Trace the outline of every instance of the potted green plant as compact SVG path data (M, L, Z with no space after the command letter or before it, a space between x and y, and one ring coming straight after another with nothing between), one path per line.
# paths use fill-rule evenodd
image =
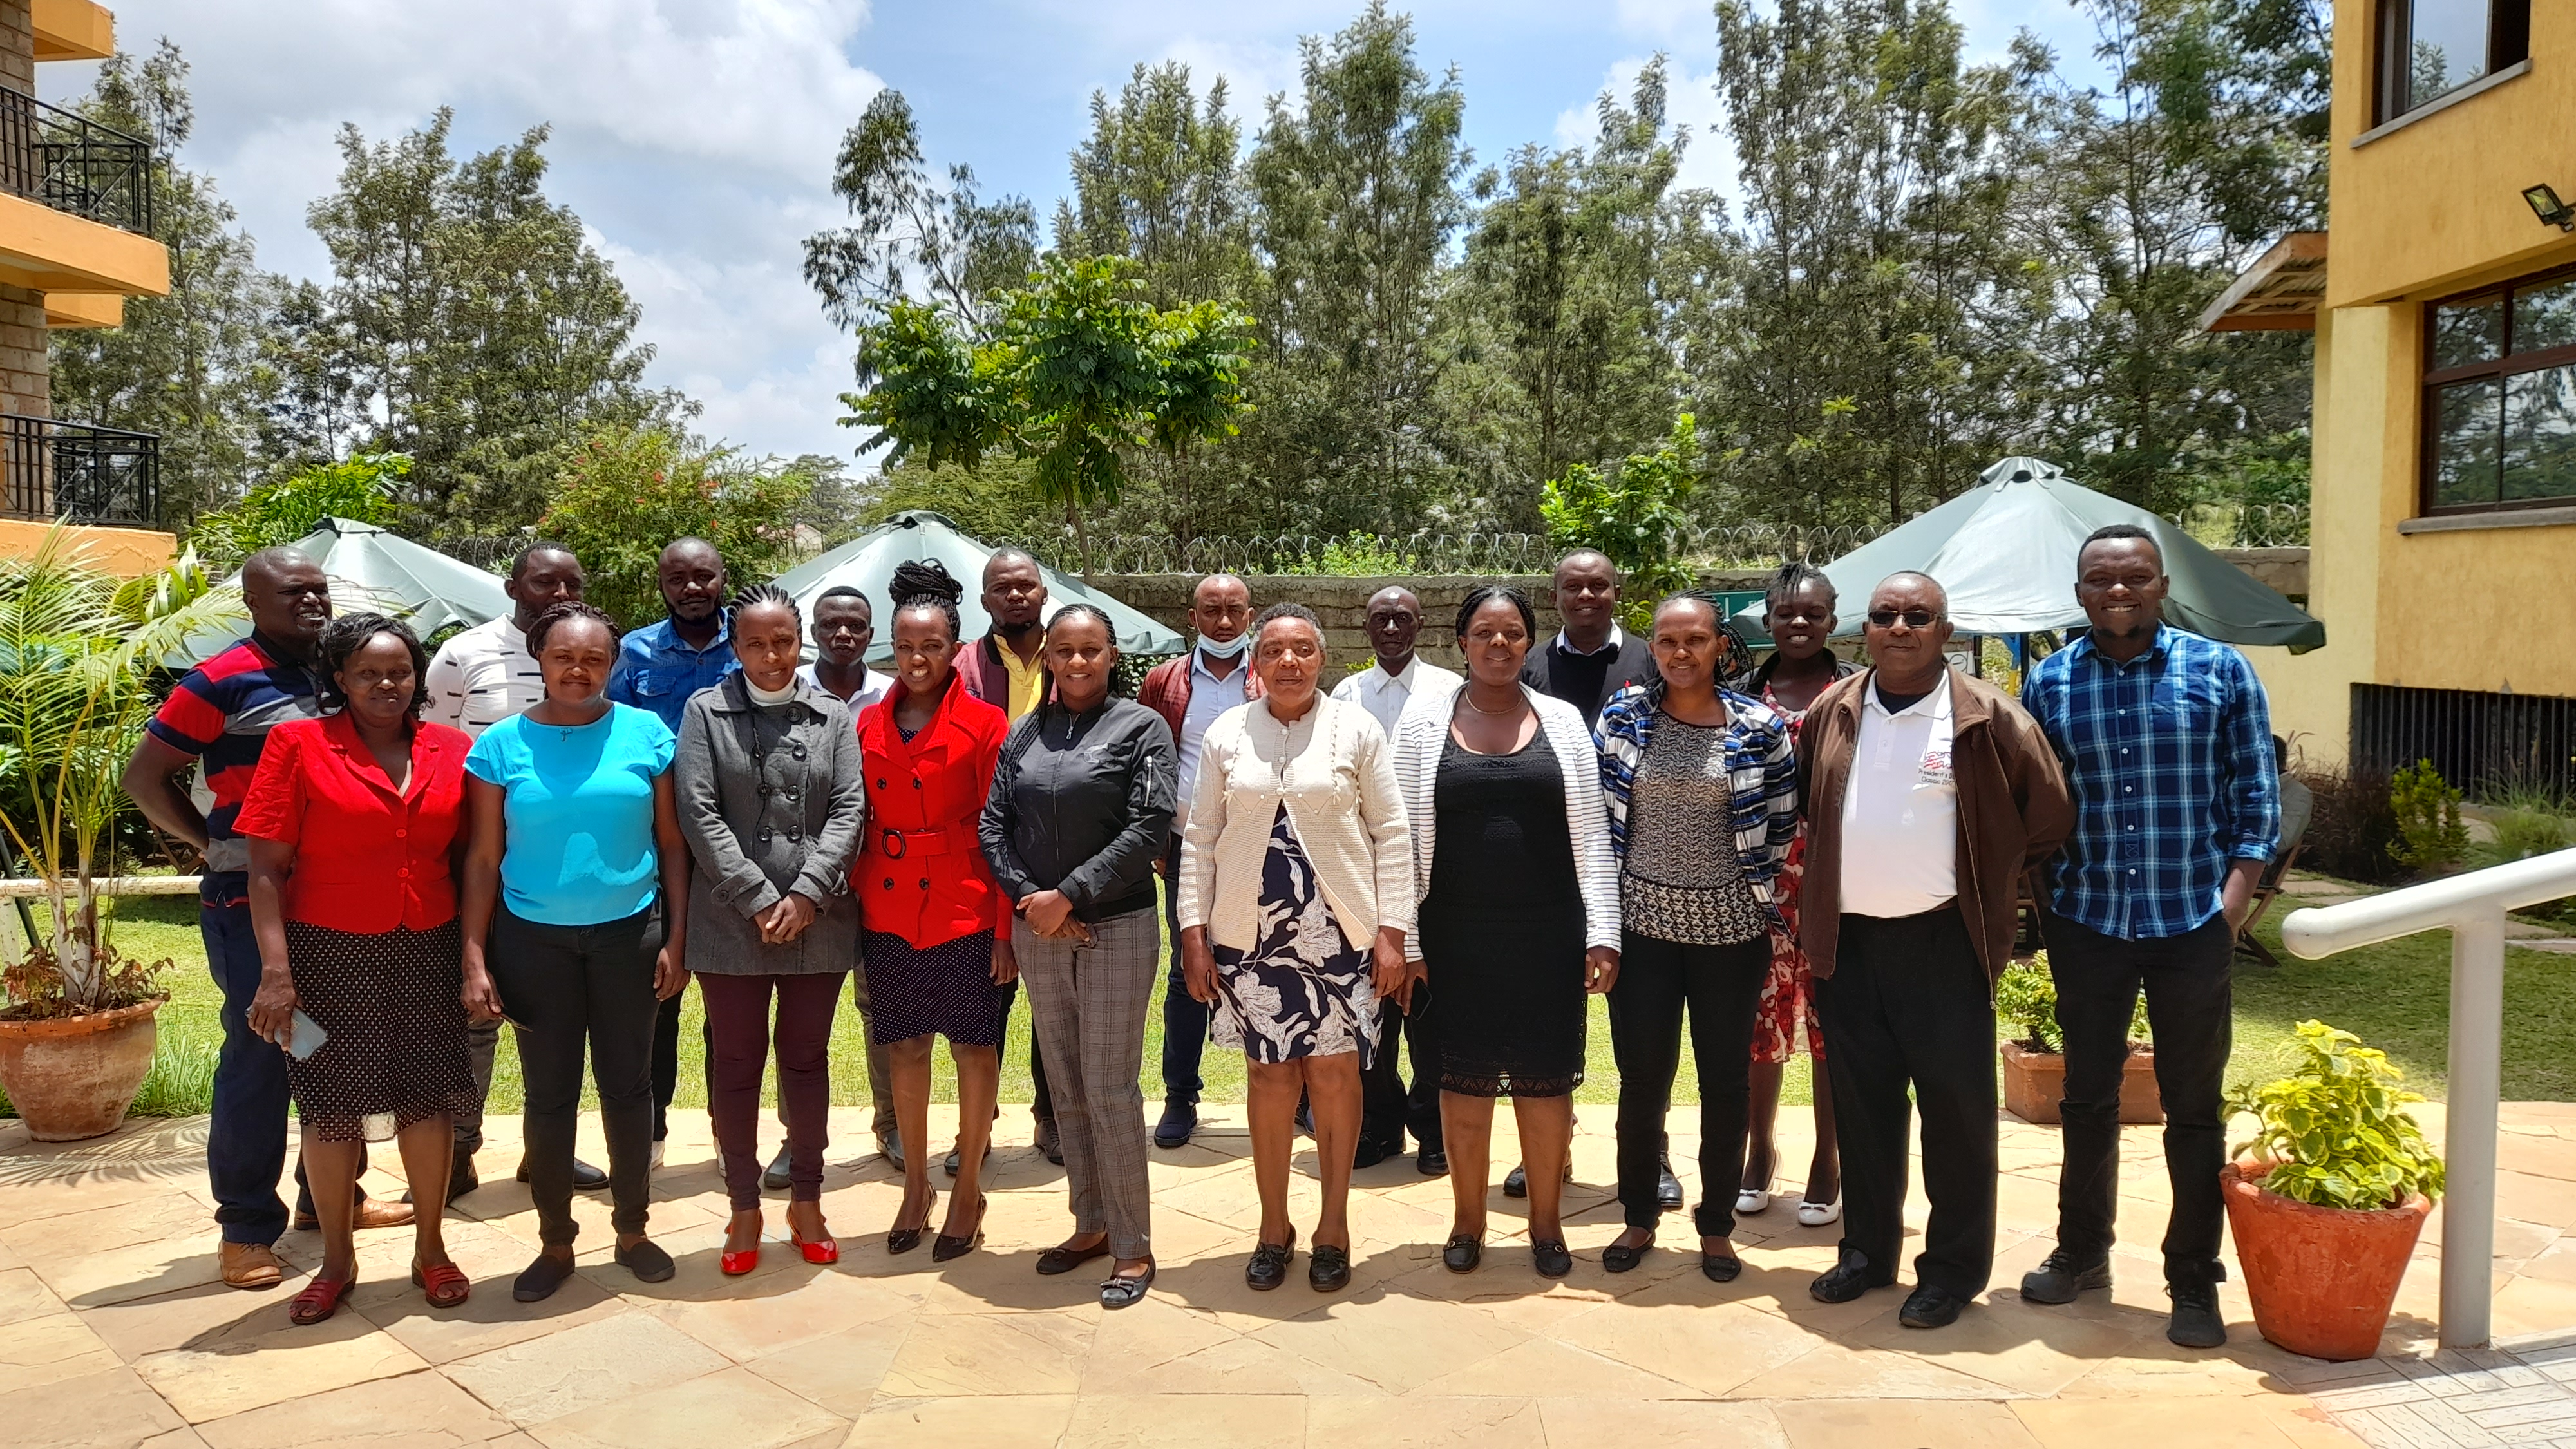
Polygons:
M168 963L128 961L108 937L97 884L125 800L121 772L155 706L149 675L189 637L239 618L238 595L211 593L192 552L157 577L122 582L91 567L68 531L57 525L31 557L0 563L0 822L17 872L41 885L42 912L21 914L28 938L23 956L0 967L0 1085L35 1139L54 1141L101 1135L116 1128L152 1065L160 994L152 977Z
M2310 1019L2295 1028L2304 1059L2298 1071L2258 1087L2240 1087L2228 1096L2229 1114L2249 1113L2257 1119L2256 1135L2235 1148L2221 1172L2223 1199L2259 1332L2279 1347L2311 1357L2344 1362L2376 1355L2414 1245L2443 1183L2444 1165L2404 1106L2424 1099L2397 1086L2403 1072L2353 1035Z
M2006 1109L2023 1121L2036 1124L2060 1124L2064 1074L2063 1034L2056 1017L2056 993L2046 950L2041 950L2025 961L2015 961L1996 982L1996 1012L2011 1034L2000 1043ZM2133 1011L2120 1100L2120 1122L2128 1124L2154 1124L2163 1121L2143 992Z

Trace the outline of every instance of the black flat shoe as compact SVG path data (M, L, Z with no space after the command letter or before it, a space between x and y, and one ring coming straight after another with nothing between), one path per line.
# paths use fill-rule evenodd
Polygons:
M1602 1254L1602 1264L1606 1271L1613 1273L1623 1273L1631 1271L1639 1266L1653 1246L1651 1242L1632 1246L1624 1246L1614 1243L1604 1248Z
M1666 1212L1679 1211L1684 1205L1684 1194L1682 1186L1673 1172L1668 1152L1660 1158L1657 1191L1657 1202L1660 1210Z
M1855 1250L1843 1249L1836 1266L1813 1280L1810 1286L1811 1297L1820 1302L1834 1304L1850 1302L1870 1290L1891 1285L1894 1277L1875 1271L1865 1255Z
M573 1261L542 1253L513 1281L513 1300L524 1303L537 1302L550 1297L574 1272Z
M1162 1115L1154 1130L1153 1141L1156 1147L1172 1151L1188 1144L1198 1125L1198 1115L1194 1104L1176 1100L1168 1100Z
M1562 1279L1571 1272L1572 1259L1565 1243L1557 1239L1535 1240L1532 1245L1532 1256L1534 1267L1541 1276L1552 1279Z
M1373 1167L1387 1160L1391 1154L1382 1143L1363 1138L1354 1147L1354 1170L1362 1170Z
M1527 1171L1525 1165L1516 1164L1507 1174L1503 1184L1503 1191L1506 1197L1516 1199L1523 1199L1527 1197L1528 1191Z
M665 1282L675 1275L676 1265L668 1253L647 1239L628 1247L618 1247L613 1254L616 1263L629 1269L641 1282L654 1283Z
M1743 1264L1739 1258L1702 1254L1701 1271L1708 1280L1717 1283L1733 1282L1742 1272Z
M1352 1273L1347 1249L1328 1245L1316 1245L1309 1254L1309 1284L1316 1292L1333 1292L1348 1286Z
M1416 1166L1419 1174L1429 1177L1444 1176L1448 1171L1448 1163L1444 1150L1425 1147L1416 1153Z
M1280 1287L1285 1281L1287 1267L1293 1257L1296 1234L1292 1227L1285 1243L1276 1245L1259 1243L1247 1266L1245 1276L1247 1286L1257 1291L1269 1291Z
M777 1153L764 1170L761 1180L761 1187L767 1191L787 1191L792 1185L789 1147L782 1143Z
M573 1161L571 1179L573 1188L578 1191L599 1191L609 1186L609 1177L606 1171L577 1158ZM516 1171L516 1181L523 1184L530 1182L529 1170L524 1160Z
M1099 1286L1099 1300L1104 1309L1118 1309L1131 1306L1142 1300L1156 1277L1156 1266L1149 1261L1144 1274L1138 1277L1111 1276Z
M1454 1236L1444 1245L1442 1259L1444 1267L1453 1273L1464 1274L1475 1271L1481 1260L1481 1237L1462 1233Z
M1909 1296L1900 1312L1899 1321L1905 1327L1923 1329L1946 1327L1955 1322L1966 1305L1966 1300L1938 1286L1921 1285Z
M947 1262L964 1256L982 1245L985 1240L982 1224L988 1198L979 1193L976 1230L969 1236L936 1235L931 1252L931 1260L935 1262Z
M1059 1130L1052 1120L1039 1122L1036 1131L1036 1145L1041 1153L1051 1165L1064 1166L1065 1159Z
M1073 1249L1060 1246L1051 1248L1040 1254L1036 1266L1036 1272L1047 1277L1069 1273L1084 1263L1110 1255L1110 1249L1105 1237L1100 1243L1086 1249Z

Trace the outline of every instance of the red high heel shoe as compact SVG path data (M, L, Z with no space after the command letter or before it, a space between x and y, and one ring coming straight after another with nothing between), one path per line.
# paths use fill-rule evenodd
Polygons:
M719 1260L721 1272L727 1276L740 1276L748 1274L757 1268L760 1256L759 1242L756 1235L753 1247L744 1251L721 1250Z
M840 1251L834 1238L826 1237L812 1241L801 1239L791 1225L791 1242L798 1248L807 1264L829 1265L839 1262Z

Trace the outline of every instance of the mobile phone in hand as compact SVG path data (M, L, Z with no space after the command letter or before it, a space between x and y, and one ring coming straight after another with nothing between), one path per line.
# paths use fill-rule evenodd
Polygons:
M307 1060L328 1041L328 1033L298 1006L292 1013L289 1035L284 1045L289 1055L298 1061Z

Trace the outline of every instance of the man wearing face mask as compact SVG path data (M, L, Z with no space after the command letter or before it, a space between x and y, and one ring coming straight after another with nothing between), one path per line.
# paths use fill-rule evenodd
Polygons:
M726 570L716 547L701 538L682 538L667 545L658 559L657 584L666 605L667 618L624 634L606 693L611 702L644 708L657 716L676 739L689 698L738 669L723 605L727 595ZM676 1091L681 992L660 1002L651 1059L654 1101L653 1166L662 1165L668 1110ZM658 919L648 927L645 944L648 960L661 949L662 934Z
M1179 802L1162 868L1169 938L1177 942L1180 934L1169 884L1175 880L1182 834L1202 743L1212 722L1228 708L1264 697L1261 685L1246 666L1252 610L1247 584L1230 573L1204 577L1194 588L1187 620L1198 641L1190 653L1149 670L1139 688L1138 702L1164 716L1177 745ZM1163 1076L1167 1105L1154 1133L1154 1145L1169 1150L1185 1145L1196 1129L1198 1099L1203 1087L1200 1067L1209 1031L1209 1009L1189 994L1178 950L1172 952L1164 1006Z

